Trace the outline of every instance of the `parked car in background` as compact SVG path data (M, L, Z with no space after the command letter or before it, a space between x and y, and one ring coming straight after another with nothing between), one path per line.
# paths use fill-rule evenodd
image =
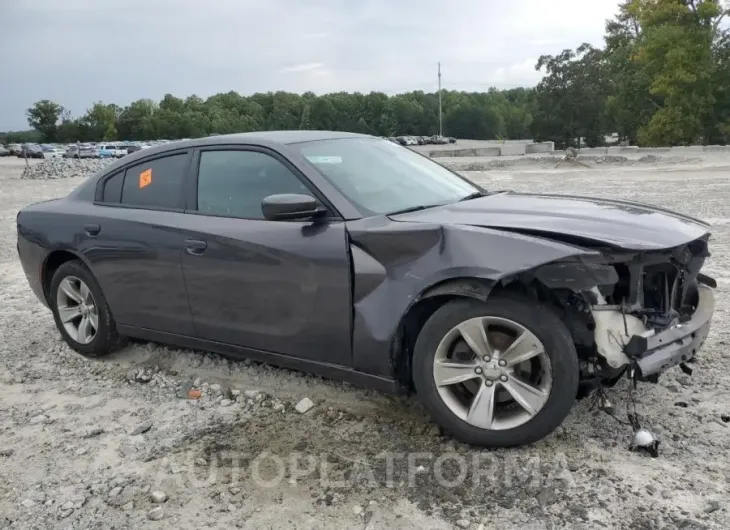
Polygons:
M63 158L66 152L62 148L53 146L47 146L42 148L42 152L43 158L47 159L56 158Z
M343 132L315 131L269 131L203 138L139 151L106 167L63 198L36 203L21 210L16 217L18 255L32 291L52 312L59 334L78 354L96 358L118 349L130 337L251 358L390 391L415 391L436 422L465 442L492 447L523 445L541 439L563 422L583 388L605 390L627 377L630 383L658 381L659 374L698 356L712 322L716 281L700 271L709 253L709 224L663 208L624 200L486 190L420 154L379 138Z
M96 146L97 156L99 158L107 158L116 157L117 149L116 145L108 144L100 144Z
M144 146L138 145L131 145L127 146L127 154L131 154L140 150L144 148Z
M9 144L7 148L11 155L16 156L22 153L22 145L20 144L15 143L13 144Z
M10 156L11 154L11 152L9 150L2 146L0 146L0 157Z
M36 144L23 144L20 151L17 155L18 158L43 158L43 150L41 146Z
M89 145L81 144L69 146L64 154L64 158L73 158L77 159L86 158L95 158L97 155L97 149Z

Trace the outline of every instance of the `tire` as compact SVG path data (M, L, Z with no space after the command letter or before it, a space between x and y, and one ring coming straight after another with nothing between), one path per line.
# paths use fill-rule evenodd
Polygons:
M414 349L412 374L417 395L436 423L462 441L475 445L489 448L522 446L536 442L549 434L562 423L569 413L577 395L579 379L579 365L574 343L566 327L551 307L523 296L511 294L496 294L485 302L471 299L459 299L448 302L435 311L420 331ZM475 318L484 318L497 329L497 338L512 341L500 325L509 323L532 334L524 336L538 340L542 347L532 348L538 344L524 342L525 350L544 352L530 360L519 363L512 367L503 367L495 361L500 355L498 349L489 363L478 364L479 376L469 375L469 382L448 376L440 386L435 382L437 363L445 363L451 368L464 359L443 358L444 346L454 336L455 344L448 355L474 355L474 351L463 339L463 334L454 328L466 322L481 322ZM525 393L530 400L537 399L542 403L541 408L521 406L510 389L519 389L525 366L529 366L529 377L536 380L533 390L539 386L539 397ZM498 398L511 400L511 403L498 403L497 412L506 416L500 418L494 411L490 416L482 412L471 415L476 398L470 403L467 395L481 396L483 390ZM482 359L468 359L468 363L481 363ZM506 353L510 346L507 341L502 348ZM504 370L517 370L508 376ZM533 369L543 375L533 375ZM525 422L520 425L515 418ZM463 365L459 364L459 370L464 370ZM495 337L490 330L490 339ZM449 375L458 373L450 370Z
M69 261L61 265L53 275L50 286L49 298L56 326L64 340L72 349L83 356L90 358L95 358L103 356L119 349L125 344L126 340L117 333L116 325L100 286L91 272L81 261ZM61 317L61 312L66 310L66 315L70 314L76 306L76 302L66 295L59 292L59 286L67 280L74 285L78 285L77 280L87 287L91 297L92 304L95 309L97 327L93 336L87 335L87 340L83 340L80 333L77 338L71 335ZM80 316L70 321L71 326L80 321L84 317ZM89 314L89 318L93 320L93 309Z

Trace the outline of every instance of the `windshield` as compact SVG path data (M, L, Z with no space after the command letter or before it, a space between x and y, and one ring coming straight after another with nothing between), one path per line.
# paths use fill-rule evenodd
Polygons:
M443 167L409 149L385 140L374 138L347 138L307 142L290 145L304 156L345 196L360 209L372 214L385 214L422 206L432 206L453 203L480 191L475 186Z

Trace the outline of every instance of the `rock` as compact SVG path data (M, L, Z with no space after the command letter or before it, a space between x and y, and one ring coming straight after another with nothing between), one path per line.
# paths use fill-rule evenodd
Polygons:
M34 505L35 507L35 502L31 499L26 499L21 502L21 505L26 508L32 508Z
M151 493L150 497L153 503L160 504L164 503L167 499L167 496L164 492L160 491L155 491Z
M244 393L245 397L251 399L255 399L262 393L258 390L245 390Z
M465 519L461 519L456 521L456 525L460 528L465 529L469 528L469 527L471 523L469 520Z
M295 407L295 409L298 413L303 414L307 412L313 408L314 404L312 400L308 398L305 398L299 401Z
M555 503L559 498L555 491L551 488L543 488L537 495L537 499L540 505L549 505Z
M359 505L355 505L352 510L354 515L361 515L363 512L363 507Z
M220 406L225 407L229 407L232 403L232 401L228 399L222 399L220 403Z
M7 449L0 449L0 457L9 457L13 455L14 454L14 450L10 448L5 448Z
M47 423L49 418L43 414L38 414L40 415L33 416L29 421L30 424L33 425L44 423Z
M685 386L690 386L692 385L692 381L689 377L685 375L682 375L677 377L677 381L680 385Z
M98 436L104 432L104 429L100 427L96 426L92 427L90 427L81 433L81 437L84 438L90 438Z
M109 492L108 496L111 498L118 496L121 492L122 491L122 487L117 486L117 487L112 488Z
M236 506L233 504L228 504L227 509L230 512L234 512L236 510Z
M151 520L156 521L161 520L164 516L164 511L162 507L158 506L150 510L147 514L147 518Z
M713 500L708 503L708 506L704 509L704 513L705 513L709 514L714 512L720 510L721 507L719 502L715 500Z
M21 175L22 179L46 180L53 179L82 177L86 177L101 169L116 160L115 158L95 159L82 159L78 160L70 159L56 158L54 159L47 159L37 164L26 167Z
M241 395L241 391L239 390L234 390L236 389L232 390L231 391L231 395L234 399Z
M147 432L152 428L153 424L152 422L147 422L140 425L133 430L130 434L130 435L134 436L142 434Z

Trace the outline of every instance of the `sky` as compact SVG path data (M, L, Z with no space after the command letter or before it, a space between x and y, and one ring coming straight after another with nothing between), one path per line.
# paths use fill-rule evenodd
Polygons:
M0 0L0 48L3 52L2 87L0 91L0 131L28 129L25 112L34 102L46 98L61 104L78 117L95 101L113 102L123 106L136 99L149 97L159 100L166 92L182 98L194 94L204 97L233 90L245 95L278 90L323 93L335 91L381 91L391 94L413 90L436 91L438 86L437 63L441 62L443 88L451 90L481 90L535 85L542 75L534 68L538 56L576 47L584 42L602 46L605 20L616 14L620 0L139 0Z

